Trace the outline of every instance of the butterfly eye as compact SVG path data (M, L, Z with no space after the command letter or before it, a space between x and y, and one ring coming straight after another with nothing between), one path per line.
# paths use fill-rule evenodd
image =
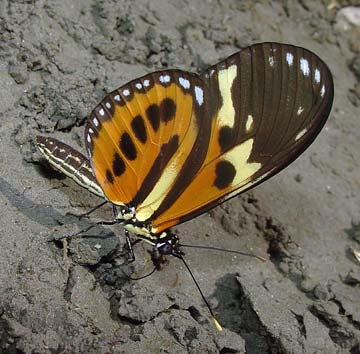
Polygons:
M165 255L169 255L173 253L173 246L171 242L172 241L165 241L167 242L163 242L156 244L156 247L160 254Z

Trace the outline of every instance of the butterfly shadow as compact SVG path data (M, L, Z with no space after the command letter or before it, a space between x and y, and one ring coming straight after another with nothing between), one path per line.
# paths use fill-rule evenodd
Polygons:
M29 219L47 228L53 232L50 237L54 239L54 243L57 248L63 248L62 242L56 241L56 237L64 236L64 234L71 234L76 232L76 230L81 230L93 224L90 220L84 219L80 220L76 215L67 214L65 215L57 211L50 205L45 205L39 204L28 198L21 192L0 176L0 192L10 204L18 210ZM112 251L116 248L119 242L117 236L107 228L98 226L91 233L77 236L74 240L81 240L91 248L96 245L98 249L98 259ZM91 263L95 261L93 257L87 260L85 254L81 263ZM61 227L54 232L57 227ZM77 247L78 251L81 248Z
M8 200L11 205L17 209L24 215L31 220L42 225L46 227L51 228L59 224L59 222L63 223L66 222L64 215L58 212L53 208L38 204L28 198L21 192L14 187L4 179L0 177L0 193Z

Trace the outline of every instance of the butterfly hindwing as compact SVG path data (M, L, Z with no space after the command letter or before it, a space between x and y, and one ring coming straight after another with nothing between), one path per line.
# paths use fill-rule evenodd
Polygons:
M202 77L213 101L204 103L208 106L218 105L212 108L212 130L206 157L200 170L193 176L192 181L175 202L162 213L155 213L152 222L153 232L158 232L194 217L236 194L252 187L284 168L304 151L314 139L324 124L330 112L333 98L333 86L331 74L326 66L316 55L302 48L272 43L266 43L249 47L207 70Z

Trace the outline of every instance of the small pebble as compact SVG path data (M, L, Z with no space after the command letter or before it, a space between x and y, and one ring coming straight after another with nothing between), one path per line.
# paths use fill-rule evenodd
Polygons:
M23 84L27 82L29 77L29 73L28 73L26 64L24 63L18 63L10 62L8 68L8 72L10 76L14 79L16 83L21 84Z

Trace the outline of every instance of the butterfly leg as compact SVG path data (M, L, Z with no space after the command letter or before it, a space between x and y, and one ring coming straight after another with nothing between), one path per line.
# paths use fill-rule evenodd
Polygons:
M125 230L125 236L127 245L129 249L130 255L128 262L129 263L131 263L135 261L135 255L131 241L129 231Z
M53 238L49 240L49 242L58 241L60 240L73 238L88 231L97 226L102 225L112 225L120 223L120 220L113 220L109 221L100 221L94 224L93 224L86 228L74 234L69 235L65 235L61 237L57 238Z
M133 249L129 231L125 230L125 236L127 245L130 253L130 257L129 258L128 263L131 263L135 261L135 254ZM114 218L115 220L118 214L118 212L116 206L116 205L113 204L112 206Z
M117 209L115 204L112 204L112 209L114 218L115 220L118 214Z

